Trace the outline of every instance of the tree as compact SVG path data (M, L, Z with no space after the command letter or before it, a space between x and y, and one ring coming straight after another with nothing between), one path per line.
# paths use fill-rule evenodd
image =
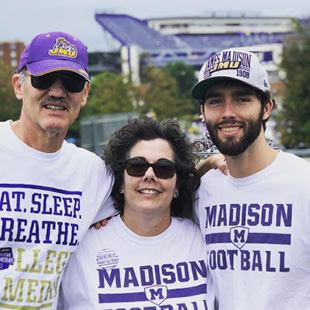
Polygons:
M132 92L132 85L130 81L126 82L123 76L110 72L104 72L95 76L91 83L89 98L83 114L92 115L100 115L116 113L129 112L133 112L132 99L130 95Z
M13 70L11 66L7 65L0 61L0 100L1 98L0 107L0 121L4 121L10 119L15 120L19 118L21 109L21 101L17 100L12 86L12 80Z
M184 107L184 111L186 115L187 113L191 117L199 112L200 104L196 101L190 98L190 91L193 86L197 81L197 79L194 66L189 66L181 62L176 62L174 63L169 63L165 68L170 76L174 78L177 82L178 88L178 96L182 100Z
M283 102L283 109L279 112L277 121L278 125L278 129L281 133L281 143L288 148L297 147L301 144L305 144L310 148L310 69L310 18L303 23L302 23L294 19L295 30L294 34L287 38L284 45L283 52L283 56L281 66L285 73L284 83L285 87Z
M132 99L130 95L132 92L132 84L129 82L124 82L124 77L115 73L106 71L98 74L90 81L90 91L86 106L82 108L78 118L69 128L68 137L80 137L80 121L83 116L98 116L108 114L127 112L132 112L133 110Z
M141 100L145 103L141 106L138 106L138 110L140 114L154 115L157 119L161 120L165 118L171 118L176 117L179 113L180 102L178 101L177 92L177 85L176 80L169 75L165 70L161 68L152 67L148 67L144 69L146 70L144 83L147 85L145 94L143 99Z
M165 118L183 118L187 115L193 115L195 107L189 95L189 89L183 86L188 79L180 74L187 71L186 65L181 64L174 65L172 64L164 68L150 67L144 67L142 75L143 78L142 83L147 86L144 94L140 99L145 103L141 106L138 106L138 110L140 114L154 113L157 119L161 120Z

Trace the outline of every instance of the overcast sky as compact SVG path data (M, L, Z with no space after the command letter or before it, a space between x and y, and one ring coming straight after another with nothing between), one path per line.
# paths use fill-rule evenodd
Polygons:
M306 18L310 16L310 0L262 0L258 1L242 0L224 0L220 1L208 0L92 0L0 0L1 7L0 12L0 42L20 40L27 44L30 42L33 37L40 33L58 30L64 31L76 36L82 40L88 47L89 51L101 51L106 50L106 37L101 27L95 20L95 12L102 12L120 14L127 14L142 19L160 17L180 17L205 16L215 11L218 15L236 14L240 14L244 13L253 16L277 16Z

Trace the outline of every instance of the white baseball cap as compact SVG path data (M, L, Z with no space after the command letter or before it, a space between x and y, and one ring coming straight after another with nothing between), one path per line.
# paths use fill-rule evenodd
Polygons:
M228 49L219 52L213 55L205 62L200 71L198 81L193 87L191 91L191 95L193 99L203 100L206 89L216 82L229 79L237 80L245 83L255 88L264 92L270 92L270 85L268 81L268 76L267 72L260 62L258 58L254 53L246 51L234 49Z

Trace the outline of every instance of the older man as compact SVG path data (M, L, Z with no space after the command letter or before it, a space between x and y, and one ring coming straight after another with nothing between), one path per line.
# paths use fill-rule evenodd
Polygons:
M110 194L114 179L102 160L94 154L68 143L64 140L69 127L76 119L80 110L86 103L89 90L88 59L86 46L78 38L62 32L52 32L37 35L23 52L17 73L12 79L16 97L22 101L21 114L19 119L15 121L10 120L0 123L0 155L2 164L0 170L0 272L1 276L0 287L0 309L55 309L59 285L65 265L73 253L100 209L101 212L97 219L103 219L115 212L110 198Z

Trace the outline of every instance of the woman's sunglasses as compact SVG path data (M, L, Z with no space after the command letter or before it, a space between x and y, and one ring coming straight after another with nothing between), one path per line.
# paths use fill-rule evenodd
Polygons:
M55 83L58 78L61 82L66 91L73 93L81 92L84 88L86 80L84 77L76 73L68 71L61 71L59 72L55 72L44 75L39 76L35 76L31 75L31 83L34 88L42 90L45 90L49 88Z
M176 167L176 163L167 159L160 159L156 162L152 164L146 161L146 159L142 157L133 157L135 158L131 158L126 161L126 166L125 168L129 176L138 177L144 176L145 172L147 171L149 167L152 167L156 176L159 178L164 179L169 179L173 177L175 175L177 166Z

